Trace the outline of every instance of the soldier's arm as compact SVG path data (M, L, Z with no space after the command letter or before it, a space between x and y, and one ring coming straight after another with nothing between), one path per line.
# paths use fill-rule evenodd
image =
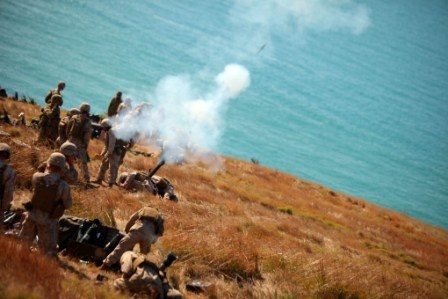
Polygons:
M92 132L92 128L90 120L86 123L83 139L84 143L86 146L87 147L90 141Z
M135 223L139 217L139 214L140 210L136 212L135 212L130 218L127 223L125 228L125 232L128 233L130 229Z
M45 98L45 103L49 103L50 100L52 95L52 90L50 90L50 91Z
M72 163L69 168L64 171L62 176L64 177L62 178L70 184L75 184L78 178L78 173L76 169L74 167Z
M65 135L68 137L70 137L70 134L69 134L73 126L73 120L74 122L73 118L68 120L66 125L65 128Z
M65 209L68 209L72 207L72 198L70 190L70 188L67 182L63 181L61 181L59 185L59 189L60 197L59 197L63 204Z

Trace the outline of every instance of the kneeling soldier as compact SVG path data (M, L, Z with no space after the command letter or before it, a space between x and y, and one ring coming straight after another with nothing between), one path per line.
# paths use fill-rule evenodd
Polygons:
M155 243L159 237L163 235L164 229L164 219L162 214L154 208L150 207L144 207L132 215L128 221L125 229L126 235L122 238L117 246L103 261L101 269L105 269L118 262L125 251L133 250L134 246L138 243L140 247L140 253L147 254L151 248L151 244Z

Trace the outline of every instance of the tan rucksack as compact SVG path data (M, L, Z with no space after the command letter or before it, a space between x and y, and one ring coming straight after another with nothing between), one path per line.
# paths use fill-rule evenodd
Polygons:
M81 115L74 115L69 121L67 125L67 137L70 137L82 139L84 135L84 130L87 119L85 119L81 118Z

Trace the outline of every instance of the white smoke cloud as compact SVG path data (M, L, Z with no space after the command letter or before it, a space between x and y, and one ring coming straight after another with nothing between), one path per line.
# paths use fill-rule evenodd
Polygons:
M166 77L159 82L152 96L152 106L147 105L125 117L121 116L113 122L118 138L129 139L138 133L153 141L157 139L158 144L163 148L163 158L172 163L177 157L181 157L191 150L204 153L215 152L225 127L223 117L230 99L237 97L250 85L250 73L244 66L237 64L229 64L214 79L207 91L201 90L195 83L195 79L184 75ZM234 59L241 61L255 57L253 49L248 50L246 45L255 45L257 51L261 51L269 43L268 52L275 47L273 35L287 35L293 38L308 31L326 31L347 30L354 34L362 34L370 24L368 7L351 0L236 0L229 15L234 25L234 32L230 35L233 40L227 41L220 37L207 37L204 43L200 43L196 56L205 59L204 63L212 61L219 62ZM206 56L203 49L211 49L212 56ZM221 47L225 43L233 45L232 47Z
M264 1L252 0L239 0L234 3L233 13L240 15L238 19L248 24L254 24L261 27L261 30L266 29L284 29L290 27L299 31L310 30L334 30L347 29L351 31L355 34L360 34L370 25L369 10L365 5L359 4L351 0L268 0Z
M173 162L177 159L185 156L186 152L192 151L196 153L208 153L204 155L195 155L199 159L209 155L216 149L224 127L222 118L229 100L236 97L250 85L250 75L247 69L237 64L229 64L216 77L209 92L201 92L194 84L191 78L187 76L170 76L163 79L158 84L154 93L154 103L137 107L129 114L120 116L112 121L114 131L119 139L135 138L137 134L145 137L147 141L151 140L163 148L163 158L168 162Z
M244 49L246 45L255 45L260 48L264 43L270 45L266 49L268 52L275 48L275 35L285 35L292 39L298 39L302 40L305 34L309 32L340 31L347 31L353 34L358 35L364 32L370 25L370 12L367 6L352 0L266 0L262 1L256 0L235 0L230 12L231 18L235 27L240 29L233 36L233 43L241 45ZM244 58L244 54L240 53L240 58ZM253 49L251 49L250 55L253 55Z

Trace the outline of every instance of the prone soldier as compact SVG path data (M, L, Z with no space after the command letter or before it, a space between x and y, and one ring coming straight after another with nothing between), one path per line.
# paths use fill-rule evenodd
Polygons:
M113 285L117 289L123 292L128 292L132 294L143 294L150 298L160 298L179 299L183 298L180 292L170 286L165 276L165 270L177 257L171 253L161 266L157 267L153 262L149 260L143 255L139 255L132 251L125 251L120 259L120 269L122 273L122 277L115 280Z
M177 196L174 191L174 187L169 180L161 176L153 175L150 178L147 173L141 172L124 172L119 175L118 180L118 184L120 187L130 191L146 191L158 196L163 199L168 200L176 201L178 200Z

